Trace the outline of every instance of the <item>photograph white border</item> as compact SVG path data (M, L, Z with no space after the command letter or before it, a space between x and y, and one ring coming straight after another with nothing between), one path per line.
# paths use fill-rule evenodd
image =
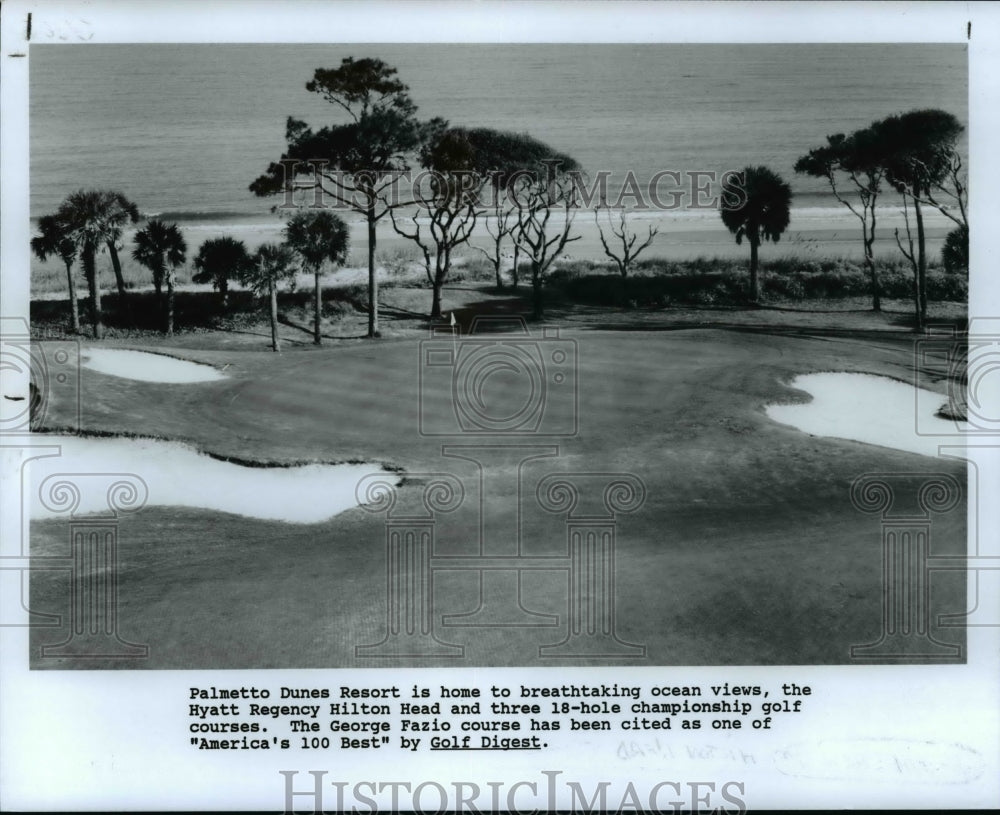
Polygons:
M421 781L451 779L450 754L380 754L273 752L203 753L188 747L186 688L193 686L309 684L316 687L400 685L552 683L552 671L589 681L710 685L731 679L746 684L808 683L815 691L811 711L778 733L712 737L721 750L709 760L651 752L625 760L615 754L619 738L574 738L575 749L529 754L492 755L467 781L542 781L541 770L560 771L565 779L651 786L660 781L744 782L748 808L978 808L1000 804L1000 628L969 628L966 666L862 666L642 668L425 669L298 671L27 671L27 629L0 629L0 808L5 810L236 809L279 810L285 806L281 770L298 770L306 787L309 770L327 770L327 779ZM970 318L1000 316L1000 295L991 236L1000 215L993 190L1000 176L994 135L1000 131L1000 14L994 4L542 2L537 3L315 2L11 2L3 4L0 145L3 172L0 188L0 310L4 317L27 316L29 301L29 143L27 95L30 49L25 39L27 13L32 13L31 43L240 42L336 43L423 42L969 42L970 209L972 220ZM4 489L0 533L7 542L21 535L18 502ZM970 780L967 765L949 763L950 747L964 747L980 756L982 773ZM995 506L981 515L980 540L1000 541ZM911 745L913 764L889 767L892 744ZM815 777L816 757L825 757L826 777ZM1000 627L1000 598L992 598L992 617ZM913 745L940 746L924 754Z

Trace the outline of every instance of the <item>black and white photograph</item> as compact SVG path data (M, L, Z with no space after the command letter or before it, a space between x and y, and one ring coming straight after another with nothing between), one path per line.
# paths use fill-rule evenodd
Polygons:
M997 679L998 548L991 497L997 487L999 305L988 251L995 207L985 190L994 88L986 81L995 39L978 55L973 12L924 3L915 21L893 7L875 13L872 36L823 34L823 14L851 31L852 4L729 4L527 3L519 25L509 4L259 4L218 3L218 20L185 3L103 5L19 3L4 7L3 445L2 644L7 681L36 689L31 705L4 694L3 746L17 745L47 691L86 722L69 766L78 774L99 710L123 712L98 738L111 760L77 791L18 775L10 808L253 808L320 811L512 811L527 809L744 812L762 806L989 806L997 804ZM159 753L193 779L186 794L122 782L113 755L134 768ZM735 14L725 30L678 33L680 6ZM28 753L64 736L52 711ZM543 28L573 9L581 16L565 33ZM995 6L982 12L984 36L997 35ZM788 27L766 35L765 10ZM21 758L1 769L8 779L30 765ZM139 738L145 709L158 725Z

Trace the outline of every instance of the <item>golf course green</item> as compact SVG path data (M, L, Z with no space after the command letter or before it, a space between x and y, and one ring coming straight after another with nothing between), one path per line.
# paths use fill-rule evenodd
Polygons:
M645 646L645 656L550 658L538 650L566 638L568 575L557 569L522 572L519 599L524 609L559 620L554 626L442 625L442 617L475 611L481 596L478 572L439 570L434 576L431 614L437 639L463 648L460 657L369 656L355 651L386 636L386 516L355 507L315 524L295 524L178 506L157 506L154 494L144 510L119 520L118 631L126 641L149 645L148 659L40 659L39 647L66 639L64 629L36 627L31 634L33 668L299 668L478 665L629 664L645 665L850 664L851 647L877 641L882 632L883 560L880 520L853 507L849 490L854 479L869 473L945 473L965 483L965 463L835 438L815 437L767 418L766 405L810 400L787 384L797 375L828 371L865 372L914 383L914 336L902 322L906 303L877 315L863 309L825 314L779 310L550 310L561 341L576 342L576 435L422 436L421 411L447 416L453 395L446 384L420 385L425 323L417 319L390 320L382 340L287 343L281 355L266 350L265 330L239 338L219 332L120 341L117 346L169 354L225 370L225 379L188 385L148 382L84 371L82 430L180 441L219 458L263 464L364 462L409 474L453 473L466 487L463 506L437 521L434 555L477 555L480 515L516 517L521 539L508 542L526 557L566 556L565 519L539 507L534 486L549 472L631 473L645 484L645 505L616 519L615 630L620 641ZM518 491L516 472L488 474L508 491L479 490L475 464L442 454L442 446L487 444L558 446L558 454L524 463ZM959 571L935 573L931 581L931 635L943 643L963 644L963 629L937 627L937 616L966 610L965 575ZM31 609L48 614L68 614L71 573L54 569L31 574ZM965 505L933 517L931 554L957 554L966 551ZM66 520L32 522L32 556L68 555ZM481 290L446 290L446 306L463 318L486 305L511 306ZM943 369L922 372L921 385L947 393ZM400 486L400 501L412 499L423 486L415 474ZM69 420L56 404L45 421L48 431ZM544 348L540 325L529 327Z

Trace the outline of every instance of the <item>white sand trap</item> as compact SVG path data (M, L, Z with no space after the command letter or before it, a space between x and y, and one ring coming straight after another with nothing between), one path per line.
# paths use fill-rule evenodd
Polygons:
M86 368L113 376L148 382L169 383L197 383L227 379L226 375L211 366L164 355L123 349L93 348L85 348L81 353L81 365Z
M868 374L840 372L801 375L792 380L791 387L808 392L813 398L810 403L771 405L766 408L767 415L773 420L813 435L841 438L936 457L939 445L962 443L956 436L966 425L934 415L947 400L946 396L885 377Z
M320 522L359 504L354 494L357 483L365 475L379 471L378 465L308 465L289 467L247 467L212 458L182 444L147 439L91 438L45 434L39 437L40 443L62 445L62 456L31 461L31 519L66 517L67 507L58 513L43 505L39 491L48 476L59 473L133 473L141 477L148 489L147 506L178 506L208 509L262 519L306 524ZM77 478L81 500L75 514L107 512L107 488L112 478Z

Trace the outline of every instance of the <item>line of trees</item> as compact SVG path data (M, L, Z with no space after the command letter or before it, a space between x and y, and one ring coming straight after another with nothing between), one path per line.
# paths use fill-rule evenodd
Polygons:
M544 283L553 264L569 243L580 238L571 231L579 203L579 191L572 174L581 172L576 161L525 134L455 127L437 118L422 123L406 86L398 80L395 69L376 59L346 59L335 69L318 69L306 88L347 112L350 122L313 131L306 123L290 118L286 125L287 150L249 187L258 195L290 194L303 187L324 195L365 214L368 225L369 257L369 336L378 336L378 303L374 256L376 223L387 215L396 233L418 245L432 293L431 319L441 317L441 289L449 277L454 249L468 242L478 221L486 219L489 248L477 247L492 263L498 289L504 286L502 271L508 242L513 256L512 282L516 289L522 256L530 268L534 315L542 316ZM914 297L919 331L926 321L926 245L922 207L933 206L957 223L942 253L950 266L960 265L968 257L967 186L956 144L963 127L945 111L926 110L888 117L848 136L838 134L797 161L795 171L827 179L835 197L859 219L875 311L881 310L881 294L874 254L877 203L884 182L903 197L906 245L897 230L895 240L914 269ZM792 193L788 184L769 168L751 165L723 180L721 219L739 243L749 243L749 299L756 303L760 296L758 253L763 241L777 242L789 226ZM641 243L625 212L602 227L598 209L594 212L604 253L614 262L626 287L630 264L654 241L654 228ZM398 174L416 165L432 175L426 191L415 190L412 201L393 200L387 194ZM481 206L481 193L488 188L493 194L490 206Z
M914 276L914 307L917 331L923 330L927 319L926 273L927 263L924 207L931 206L954 222L955 228L947 237L943 253L946 269L968 268L968 249L967 178L958 148L958 142L964 128L952 114L938 109L923 109L884 118L851 133L828 136L826 144L812 149L796 162L795 171L827 180L835 197L857 217L861 226L865 264L870 276L874 311L881 310L880 290L873 251L876 221L875 204L886 185L902 197L905 236L896 227L894 234L898 247L910 265ZM856 203L844 194L844 186L856 193Z
M886 185L902 197L905 238L897 227L893 232L898 247L912 268L916 331L923 331L927 318L926 270L927 261L924 207L934 207L957 225L947 238L941 255L948 269L968 268L968 246L967 179L957 144L964 129L954 115L938 109L924 109L887 117L851 133L828 136L826 142L797 159L795 172L826 180L835 198L860 221L864 264L870 279L873 311L881 311L881 290L874 254L877 218L876 204ZM749 166L723 181L721 218L739 244L746 238L750 246L749 295L751 302L759 302L758 248L763 241L777 242L789 225L792 193L789 185L768 167Z
M251 255L243 241L225 236L204 241L193 261L195 283L211 283L218 292L220 312L228 310L230 281L237 281L268 300L273 350L281 350L278 336L277 287L302 269L314 274L313 327L314 344L320 344L322 311L321 277L328 265L337 266L346 260L349 244L348 227L341 217L327 210L298 212L286 222L283 244L264 244ZM69 331L80 334L81 328L74 265L79 258L88 288L89 315L94 339L104 338L102 292L95 257L104 250L110 255L118 289L120 310L131 323L131 316L120 255L125 224L141 222L138 208L120 192L105 190L81 190L70 194L54 213L39 217L38 234L31 239L31 251L42 261L58 256L65 265L70 303ZM187 246L179 226L156 218L147 220L134 234L132 259L151 273L156 307L164 334L174 333L176 273L187 261Z
M312 187L318 195L326 195L339 204L364 216L367 227L368 251L368 337L379 337L378 286L375 257L377 241L376 225L388 215L390 205L383 196L397 173L409 169L410 156L419 149L428 126L419 121L407 86L398 79L397 70L376 59L356 59L348 57L335 69L317 69L305 88L346 112L349 122L314 130L303 121L288 116L285 135L287 147L280 160L269 165L267 171L251 183L250 190L258 196L269 196L304 187Z
M137 223L140 219L138 207L120 192L109 190L80 190L69 195L54 213L42 217L39 221L39 234L31 240L31 249L41 261L58 254L66 266L71 308L70 326L72 331L79 331L80 327L76 290L72 272L74 261L79 259L88 288L91 318L95 339L103 338L101 293L96 264L96 254L106 251L110 256L117 284L120 308L130 320L125 280L118 251L122 248L122 236L127 225Z
M379 304L376 268L377 224L387 218L396 233L418 246L431 291L430 318L442 316L441 293L452 271L455 250L469 242L477 225L485 222L490 248L475 247L492 262L498 289L504 286L502 267L513 256L512 284L517 287L522 258L530 272L534 316L543 316L545 281L568 244L581 238L572 229L580 204L580 167L573 158L526 134L455 126L440 118L423 121L396 69L377 59L346 58L337 69L317 69L305 87L340 110L345 121L316 130L291 116L286 120L284 154L249 185L258 197L284 195L284 207L297 210L287 222L282 250L251 256L242 243L226 236L204 243L194 260L195 282L212 282L226 310L230 280L236 279L271 300L273 346L277 349L276 288L295 265L277 262L286 255L314 277L313 342L321 344L322 274L325 267L346 262L348 226L328 208L331 203L363 215L368 230L368 337L379 337ZM912 266L918 330L926 321L926 245L923 210L930 205L956 222L943 252L947 264L960 265L968 256L967 183L956 145L963 128L952 115L936 109L888 117L848 135L836 134L797 160L795 171L826 180L835 197L859 219L874 311L881 310L881 294L874 254L877 202L885 184L903 198L905 236L896 229L896 243ZM79 259L86 279L95 338L102 336L101 301L95 258L100 251L110 255L122 310L128 320L129 306L119 253L125 227L140 222L138 207L118 191L82 190L70 195L55 213L42 217L31 248L41 260L58 256L67 267L72 331L80 328L73 264ZM758 248L765 241L777 242L790 224L791 187L769 168L752 165L723 177L721 218L738 243L749 243L749 299L760 300ZM177 226L153 219L137 231L132 258L151 272L164 332L173 333L175 272L185 263L187 248ZM601 244L627 289L630 267L654 241L654 226L641 242L625 210L601 223L600 204L594 212ZM409 200L398 200L398 175L419 167L427 183L413 186ZM314 195L312 207L299 210L293 195L304 190Z
M535 314L542 315L544 279L559 253L571 241L575 188L569 181L569 173L579 169L576 161L530 136L487 129L457 128L440 118L421 121L406 85L399 80L396 69L377 59L347 57L337 69L317 69L305 87L342 111L348 121L315 130L305 122L289 117L285 127L286 149L248 188L259 197L284 195L287 203L296 190L314 192L314 206L322 207L324 197L364 216L368 229L368 337L380 337L376 267L377 223L388 217L396 233L414 242L419 248L432 291L431 318L441 317L440 292L450 273L452 252L468 241L477 222L488 214L481 197L488 187L494 195L493 259L498 285L502 286L501 268L505 238L513 241L516 273L520 253L530 262ZM395 180L416 165L431 174L426 188L414 189L412 198L402 201L393 198ZM553 220L553 211L563 215Z

